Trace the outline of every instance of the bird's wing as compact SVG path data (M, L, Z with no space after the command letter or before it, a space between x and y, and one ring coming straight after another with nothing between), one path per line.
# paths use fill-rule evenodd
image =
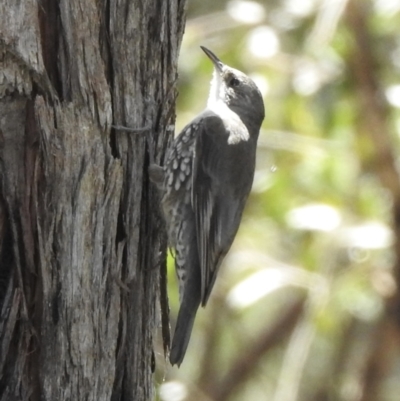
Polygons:
M238 227L243 206L243 202L233 196L228 192L224 180L230 177L222 177L221 161L224 156L214 139L221 136L215 133L215 129L224 129L222 124L218 125L204 123L200 125L196 140L195 150L193 160L193 168L192 201L196 222L197 243L201 269L201 296L202 306L206 304L215 281L220 264L231 246Z

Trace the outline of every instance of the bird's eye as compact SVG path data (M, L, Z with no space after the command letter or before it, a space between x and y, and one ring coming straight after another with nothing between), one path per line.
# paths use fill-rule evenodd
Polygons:
M239 79L234 76L233 76L229 79L228 84L231 87L237 87L240 83Z

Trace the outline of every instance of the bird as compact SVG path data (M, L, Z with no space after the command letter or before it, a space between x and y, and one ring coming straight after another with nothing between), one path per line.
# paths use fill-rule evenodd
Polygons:
M149 178L158 188L168 236L168 245L175 253L175 268L178 279L180 305L169 357L171 365L181 365L187 349L197 311L200 305L205 308L215 282L221 263L231 246L238 230L244 207L250 192L254 178L257 142L261 125L265 115L263 99L260 91L252 79L242 72L225 64L210 50L202 46L200 47L212 62L214 69L206 108L189 123L174 140L166 154L164 165L151 164L149 168Z

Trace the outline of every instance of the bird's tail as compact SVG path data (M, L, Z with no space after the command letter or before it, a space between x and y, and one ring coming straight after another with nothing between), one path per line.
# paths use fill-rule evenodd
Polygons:
M193 210L189 209L184 219L187 223L179 234L181 241L185 246L176 246L175 265L178 277L180 281L180 307L171 347L170 358L171 365L177 364L179 367L184 358L188 345L197 311L199 307L201 298L201 272L197 247L196 234L196 229L194 225L194 218L191 214Z
M192 295L190 300L183 299L178 315L177 322L172 342L170 356L170 362L172 365L177 364L179 367L184 358L190 338L197 310L200 304L200 292L197 297Z

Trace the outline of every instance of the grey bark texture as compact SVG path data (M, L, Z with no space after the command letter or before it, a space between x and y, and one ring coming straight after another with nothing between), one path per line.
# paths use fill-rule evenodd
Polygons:
M147 169L150 156L160 163L173 132L177 59L184 26L184 0L1 0L0 5L0 401L27 400L61 401L66 400L151 400L153 396L152 371L154 362L152 338L157 320L157 302L166 292L162 278L165 235L158 213L155 189L149 184ZM115 130L110 125L149 128L141 134Z

